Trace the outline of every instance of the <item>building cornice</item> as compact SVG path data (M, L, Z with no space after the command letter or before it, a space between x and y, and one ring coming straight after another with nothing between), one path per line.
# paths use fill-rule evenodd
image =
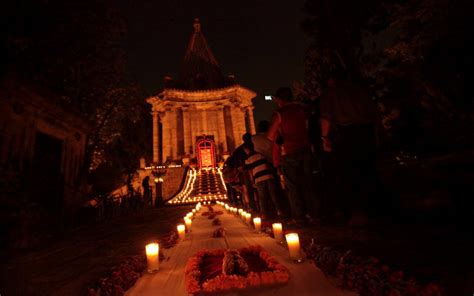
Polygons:
M248 89L237 84L226 88L203 90L193 91L177 89L167 89L155 96L150 97L145 100L150 104L153 105L153 111L163 111L169 108L178 107L185 105L190 107L199 105L199 107L204 108L217 105L233 105L252 106L252 99L256 97L256 93Z

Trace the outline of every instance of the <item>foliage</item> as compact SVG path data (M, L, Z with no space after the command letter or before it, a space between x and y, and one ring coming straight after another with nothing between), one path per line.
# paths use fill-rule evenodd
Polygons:
M383 125L384 139L393 148L416 152L425 151L441 151L453 148L453 143L461 143L472 136L472 129L464 129L465 126L472 126L474 93L470 86L474 79L472 71L474 42L471 37L470 29L474 13L469 2L465 0L454 1L440 0L373 1L307 0L305 7L307 17L302 26L309 39L309 45L305 59L306 73L304 85L297 88L306 92L305 97L318 98L323 91L328 77L335 72L344 72L352 79L371 89L374 98L378 104Z
M126 25L124 20L109 1L95 0L73 1L61 1L57 0L43 1L26 0L6 3L2 12L5 31L1 37L2 49L5 53L2 57L5 67L1 68L1 74L14 72L23 79L43 85L60 95L59 104L74 108L80 112L90 123L89 135L83 172L84 176L99 169L103 175L117 170L119 174L128 174L134 170L139 158L146 153L147 121L149 117L140 89L129 80L126 70ZM119 177L111 180L112 183L123 179Z

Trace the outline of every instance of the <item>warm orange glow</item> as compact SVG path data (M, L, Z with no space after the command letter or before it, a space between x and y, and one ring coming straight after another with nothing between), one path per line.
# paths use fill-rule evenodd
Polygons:
M159 244L157 243L151 243L146 245L147 266L147 267L148 272L154 272L158 270L159 268Z

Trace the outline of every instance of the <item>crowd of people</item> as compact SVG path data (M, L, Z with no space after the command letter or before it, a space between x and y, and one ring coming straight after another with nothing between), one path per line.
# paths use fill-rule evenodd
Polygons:
M273 114L271 121L260 121L257 126L257 135L243 134L243 143L234 150L224 164L224 177L228 187L230 201L240 205L249 211L257 212L263 217L269 219L275 218L288 219L289 224L300 225L311 225L315 223L347 223L352 226L365 226L368 222L368 202L374 197L376 185L375 161L376 149L375 135L376 109L367 92L352 82L344 79L331 78L323 95L316 104L305 104L294 101L291 87L280 87L272 97L278 108Z

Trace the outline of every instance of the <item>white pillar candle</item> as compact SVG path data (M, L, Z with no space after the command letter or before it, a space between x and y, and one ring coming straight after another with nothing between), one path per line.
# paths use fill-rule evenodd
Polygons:
M188 218L184 218L186 229L189 231L187 232L191 232L192 224L192 220Z
M245 217L246 219L247 224L249 224L250 226L251 222L251 214L250 213L246 213Z
M151 273L158 271L159 267L159 247L158 243L151 243L146 245L147 268L147 271Z
M179 224L178 226L177 224L177 229L180 241L183 241L185 238L185 225L181 224Z
M192 212L194 215L196 213L196 209L193 209Z
M253 220L255 230L258 232L262 231L261 230L261 218L257 217L256 216Z
M243 209L238 209L238 213L240 216L243 211Z
M279 242L283 241L282 230L282 224L280 223L273 223L272 225L274 237L276 241L277 240Z
M290 234L286 234L286 239L289 251L290 257L293 260L300 261L301 259L300 248L299 237L297 233L288 233Z
M244 223L245 221L247 212L243 211L241 213L241 218Z

